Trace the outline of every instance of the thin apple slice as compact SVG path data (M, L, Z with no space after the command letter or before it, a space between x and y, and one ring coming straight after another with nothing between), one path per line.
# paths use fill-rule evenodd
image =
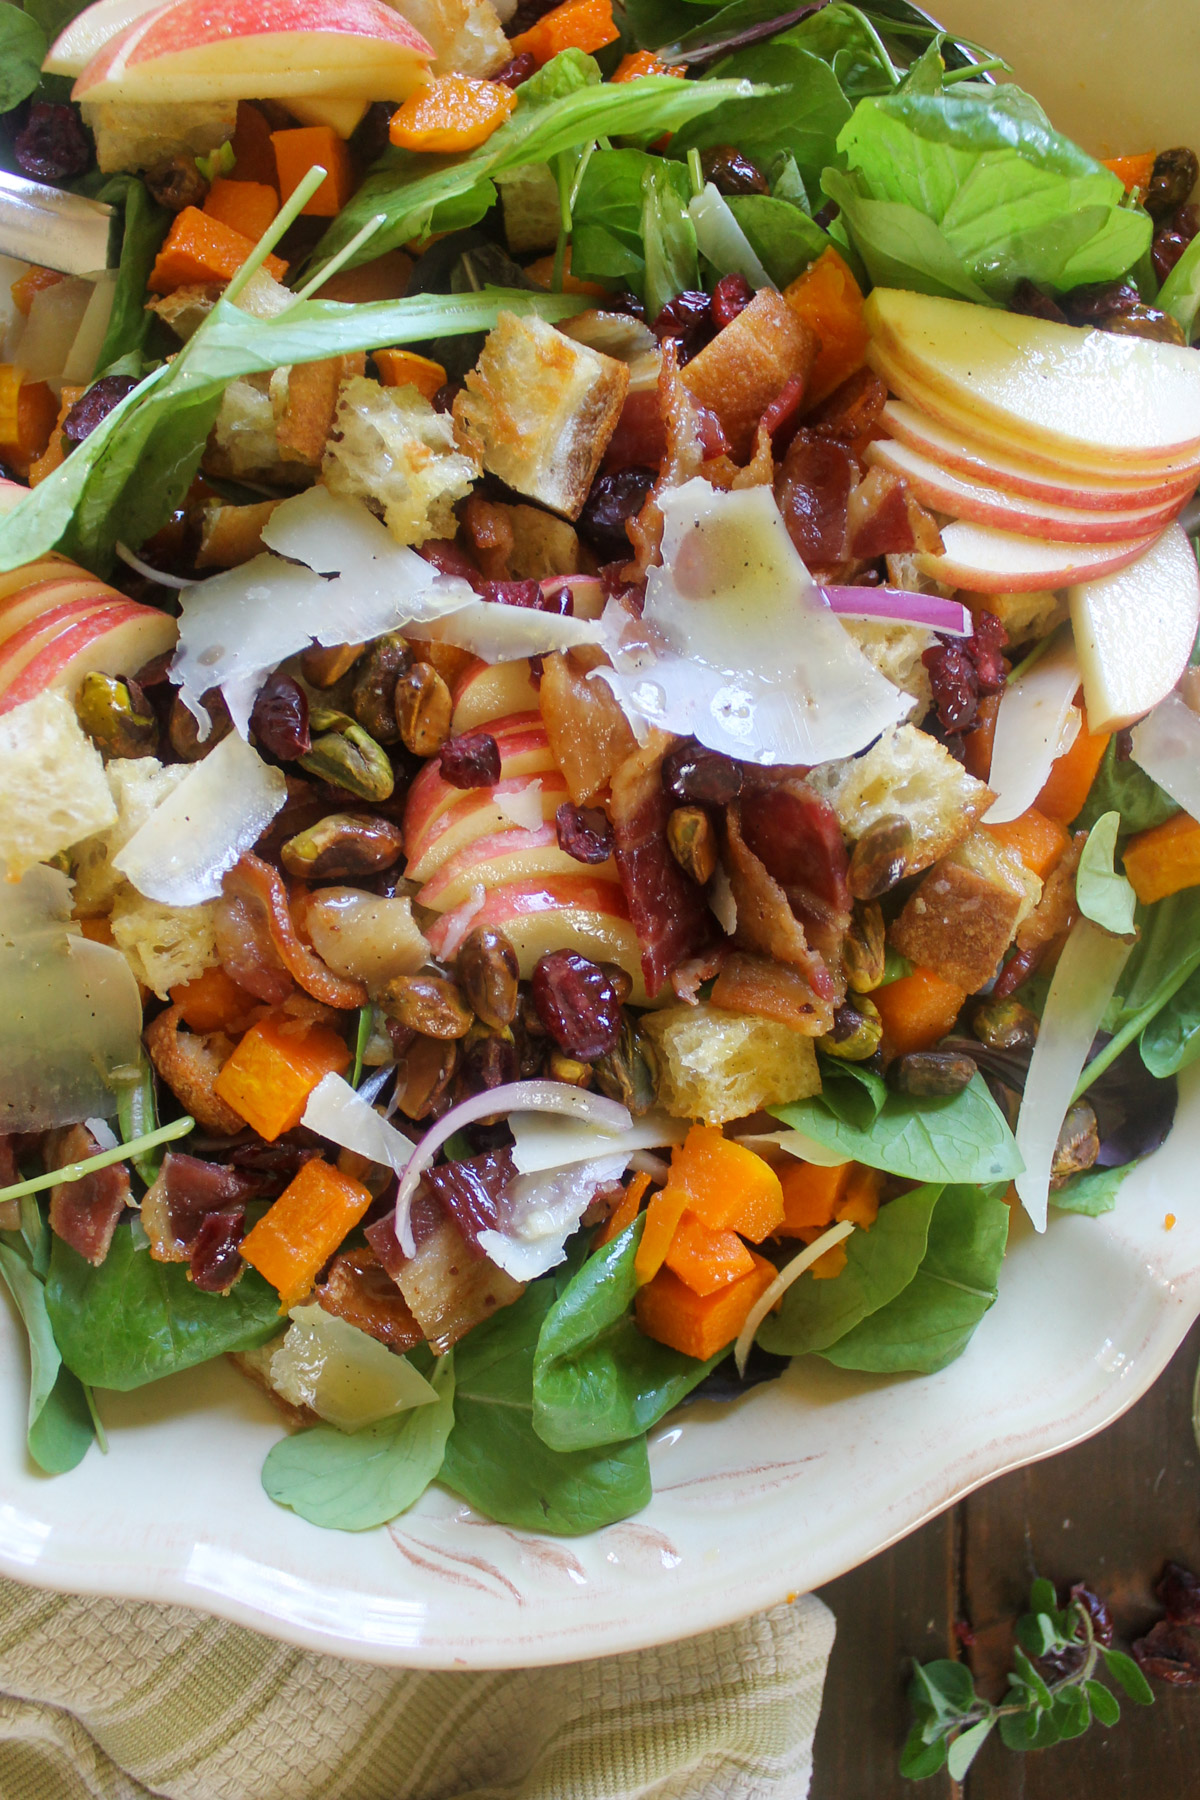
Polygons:
M580 862L561 849L555 824L547 822L535 830L507 830L475 839L446 860L415 896L417 903L437 912L449 911L467 901L479 884L488 890L510 882L575 875L582 871ZM615 882L619 880L615 864L611 858L589 870L595 877Z
M79 75L71 96L78 101L146 104L223 101L331 94L343 99L401 100L424 82L433 53L425 38L383 0L170 0L169 4L138 18L104 43Z
M64 607L115 603L126 598L102 582L64 564L69 573L32 582L0 598L0 645L5 643L40 620L45 621ZM32 565L35 570L42 565Z
M492 791L488 789L467 789L453 786L442 779L438 762L435 757L423 767L412 784L405 807L404 828L409 857L417 854L417 846L427 835L441 814L462 802L465 796ZM500 757L500 783L505 784L518 777L558 771L544 728L540 722L520 731L494 733Z
M177 623L165 614L126 600L112 606L91 608L88 613L38 647L28 659L0 666L0 715L51 688L73 697L85 674L94 671L110 674L135 673L173 648L177 637Z
M106 43L144 15L159 8L164 0L96 0L95 4L85 7L66 27L52 45L42 66L44 72L64 76L78 76Z
M341 138L349 140L366 113L368 102L364 99L334 95L309 95L291 94L288 99L289 110L304 125L327 125Z
M452 686L453 707L452 730L456 735L477 728L505 715L538 710L538 695L532 683L528 659L493 665L475 657L461 673Z
M442 812L410 847L406 872L410 879L426 883L454 856L479 839L507 830L518 831L504 801L517 801L532 794L540 805L543 825L553 819L558 808L568 797L565 779L556 771L538 776L526 776L498 784L496 788L467 791L457 805Z
M1084 460L1096 456L1118 467L1193 453L1200 447L1200 356L1188 347L1071 326L975 304L896 289L875 288L865 303L865 318L874 339L902 360L920 381L1009 434Z
M1200 572L1187 534L1178 525L1169 527L1139 559L1114 574L1072 585L1068 596L1089 727L1094 733L1120 730L1150 711L1175 685L1186 666L1200 623Z
M0 603L10 598L37 584L70 576L92 579L66 558L51 554L30 564L23 565L0 574Z
M1182 502L1170 501L1148 508L1115 512L1091 510L1010 493L999 487L970 480L947 469L910 447L884 438L868 444L864 458L904 478L916 497L928 507L955 518L1057 543L1093 544L1134 539L1164 528L1179 513Z
M553 951L572 950L594 960L617 962L629 975L634 984L630 999L635 1006L648 1005L641 965L641 953L620 886L581 874L542 881L516 882L497 888L487 895L483 907L473 912L469 929L490 925L502 931L515 948L522 978L529 979L540 957ZM436 957L443 955L446 944L455 942L460 932L459 910L443 914L425 934Z
M894 439L961 477L1040 500L1099 511L1115 511L1187 501L1200 479L1200 463L1165 477L1130 476L1108 477L1093 473L1069 471L1060 461L1047 470L1021 456L1009 454L935 420L907 402L891 399L884 407L880 421Z
M1127 542L1092 545L1060 544L1001 531L990 527L956 521L942 528L943 553L919 552L914 559L920 571L947 585L980 593L1055 590L1075 582L1104 575L1133 561L1154 541L1150 536Z

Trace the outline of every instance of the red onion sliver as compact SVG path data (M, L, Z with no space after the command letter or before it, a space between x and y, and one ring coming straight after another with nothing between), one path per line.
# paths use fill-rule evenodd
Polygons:
M911 591L859 586L822 587L820 591L833 611L843 617L916 626L955 636L969 636L973 629L972 614L962 603L934 595Z
M584 574L543 577L540 583L544 595L553 595L565 587L571 589L574 605L574 617L586 619L599 619L604 610L605 598L603 586L598 577Z
M416 1254L410 1220L411 1203L422 1174L431 1166L439 1150L456 1131L483 1118L516 1111L560 1113L614 1133L630 1129L633 1120L627 1108L613 1100L558 1082L534 1079L503 1085L473 1096L450 1109L421 1139L400 1176L396 1203L395 1234L406 1256Z

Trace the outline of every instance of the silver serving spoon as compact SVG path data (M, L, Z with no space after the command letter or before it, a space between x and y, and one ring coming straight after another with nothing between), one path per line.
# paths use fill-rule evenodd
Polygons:
M0 253L71 275L95 274L108 266L110 229L114 213L110 205L0 170Z

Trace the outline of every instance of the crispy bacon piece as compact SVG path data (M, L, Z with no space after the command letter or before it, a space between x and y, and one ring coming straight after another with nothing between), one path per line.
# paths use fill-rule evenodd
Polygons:
M634 466L657 467L666 455L667 437L659 389L638 389L627 394L618 423L605 454L602 470L609 472ZM729 451L728 440L715 413L693 401L691 410L696 422L701 449L705 457L715 457Z
M94 1266L100 1266L107 1255L117 1223L132 1198L127 1165L117 1163L79 1178L58 1184L50 1190L49 1222L52 1231ZM48 1133L43 1150L47 1172L97 1155L101 1146L84 1125L78 1124Z
M241 1275L244 1265L239 1247L245 1234L245 1210L241 1205L222 1209L206 1215L193 1243L189 1258L189 1275L194 1285L205 1292L227 1293Z
M775 498L795 547L807 564L825 566L839 563L845 555L848 502L857 477L857 467L846 445L814 436L803 429L795 437L775 478Z
M846 554L853 559L872 560L881 556L905 554L921 551L937 552L942 549L941 537L935 520L916 500L903 480L889 471L872 467L850 493L847 509Z
M178 1006L171 1006L158 1015L144 1031L143 1037L151 1062L183 1106L205 1130L218 1136L233 1137L244 1129L245 1121L214 1093L214 1085L221 1068L235 1048L233 1042L222 1033L194 1034L180 1030L181 1016Z
M652 731L648 742L625 759L612 775L609 809L613 826L616 862L642 953L642 968L649 996L656 995L677 963L704 953L715 939L715 925L700 887L686 878L670 851L666 828L672 805L661 778L662 761L673 740L660 731Z
M461 514L462 530L473 548L483 579L490 581L505 581L510 577L510 561L514 546L514 535L511 519L511 509L473 493L465 502Z
M416 1255L402 1263L397 1279L402 1294L426 1338L440 1355L499 1307L514 1302L524 1288L486 1258L473 1255L457 1226L444 1215L435 1229L417 1245Z
M672 989L679 1000L685 1004L696 1006L699 1002L699 988L706 982L718 975L729 952L727 942L717 942L708 951L680 963L672 970L670 978Z
M848 859L838 819L831 807L799 780L792 779L742 792L739 823L744 842L783 890L810 943L816 947L831 967L839 965L843 938L850 921L851 899L848 884Z
M223 900L218 909L219 918L227 901L245 909L239 917L254 919L256 932L261 920L265 919L277 962L309 994L322 1003L340 1009L359 1008L367 1002L366 985L336 975L312 949L300 942L290 913L286 888L278 872L252 853L246 853L222 881ZM250 985L228 967L226 971L243 985Z
M849 443L861 442L875 429L888 397L886 384L866 366L850 376L809 414L804 426L816 436L824 438L836 438Z
M624 569L626 580L643 581L648 568L660 561L663 519L657 496L678 485L701 473L707 453L701 426L701 408L680 377L676 344L670 337L664 341L656 398L664 429L664 447L660 461L660 474L639 515L628 522L627 531L635 550L635 560Z
M628 721L604 680L589 680L585 660L573 654L557 653L544 657L539 697L542 716L551 750L563 774L575 805L588 805L604 790L616 769L637 749Z
M246 1199L262 1192L263 1181L235 1167L208 1162L184 1153L168 1151L158 1175L143 1198L141 1217L150 1242L150 1254L157 1262L187 1262L207 1217L225 1210L241 1210Z
M344 1320L398 1352L405 1351L423 1340L423 1334L394 1280L371 1248L363 1247L338 1254L329 1268L325 1282L316 1287L314 1298L326 1311Z
M510 1150L506 1147L468 1159L445 1163L428 1171L422 1183L437 1196L446 1214L458 1228L470 1252L477 1257L483 1254L478 1245L478 1232L496 1228L502 1215L505 1190L517 1174Z
M817 998L802 972L772 959L735 951L726 958L710 995L712 1005L729 1010L773 1019L799 1032L816 1035L827 1029L831 1014L829 1001Z
M799 969L816 997L828 1010L825 1023L817 1027L820 1032L832 1027L832 1007L841 997L841 990L819 952L810 945L803 926L790 905L786 893L748 846L742 834L739 802L726 808L724 858L737 910L736 940L740 947Z

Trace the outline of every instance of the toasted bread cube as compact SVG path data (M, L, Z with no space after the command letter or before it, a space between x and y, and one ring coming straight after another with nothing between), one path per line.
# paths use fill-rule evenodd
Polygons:
M427 41L435 53L430 72L435 75L455 73L479 77L491 76L508 61L512 53L497 10L490 0L404 0L403 16Z
M164 1000L172 987L192 980L218 961L215 943L215 901L186 907L174 907L147 899L127 884L114 899L111 921L114 941L125 957L135 977Z
M332 429L342 384L365 372L365 354L360 352L291 366L287 376L286 402L277 425L277 440L281 457L285 462L302 464L314 470L319 467Z
M332 492L373 501L381 508L391 534L402 544L418 544L431 537L454 537L457 527L453 504L468 494L481 466L450 417L438 413L415 386L390 389L364 377L356 377L342 384L334 424L334 434L324 458L323 479Z
M230 569L248 561L266 549L261 533L280 501L266 500L247 504L228 504L218 501L206 503L201 512L201 542L195 563L198 568Z
M918 873L951 851L966 838L994 798L992 790L966 772L941 744L909 723L888 731L862 756L830 762L813 770L807 780L835 810L848 841L855 842L883 817L899 814L908 820L914 841L907 872Z
M483 465L517 491L572 520L578 517L618 420L629 385L629 369L622 363L573 341L540 318L503 313L454 403L454 418L480 447Z
M8 879L15 880L36 863L48 859L114 822L117 813L100 754L79 725L72 703L58 691L48 690L0 717L0 793L5 798L0 813L0 854Z
M84 101L82 108L84 121L95 135L98 166L103 173L152 168L177 156L190 157L211 152L233 136L236 124L236 102L227 100L145 103L114 101Z
M1021 922L1028 916L1040 898L1042 883L1016 856L983 831L978 831L928 872L888 932L890 944L915 964L932 969L944 980L972 993L990 980Z
M713 411L721 422L736 458L744 457L752 448L755 432L763 413L793 375L807 378L819 349L815 335L775 290L764 289L682 370L682 381L699 403Z
M115 809L107 828L77 845L71 859L71 872L75 882L74 911L83 918L108 913L116 893L129 885L121 874L112 867L112 861L150 816L174 791L190 771L187 763L163 765L155 758L111 758L104 772Z
M990 612L999 617L1007 632L1010 645L1043 638L1067 617L1067 605L1064 595L1048 590L1024 591L980 594L965 592L960 596L973 613Z
M914 706L910 717L918 720L924 717L933 702L929 673L921 660L924 652L935 645L936 637L932 631L920 627L867 620L846 619L841 622L867 658L884 677L913 698Z
M674 1115L716 1125L745 1116L768 1105L784 1104L819 1093L821 1085L812 1038L773 1020L754 1015L738 1014L702 1004L694 1006L681 1005L646 1014L642 1023L659 1063L659 1099Z

